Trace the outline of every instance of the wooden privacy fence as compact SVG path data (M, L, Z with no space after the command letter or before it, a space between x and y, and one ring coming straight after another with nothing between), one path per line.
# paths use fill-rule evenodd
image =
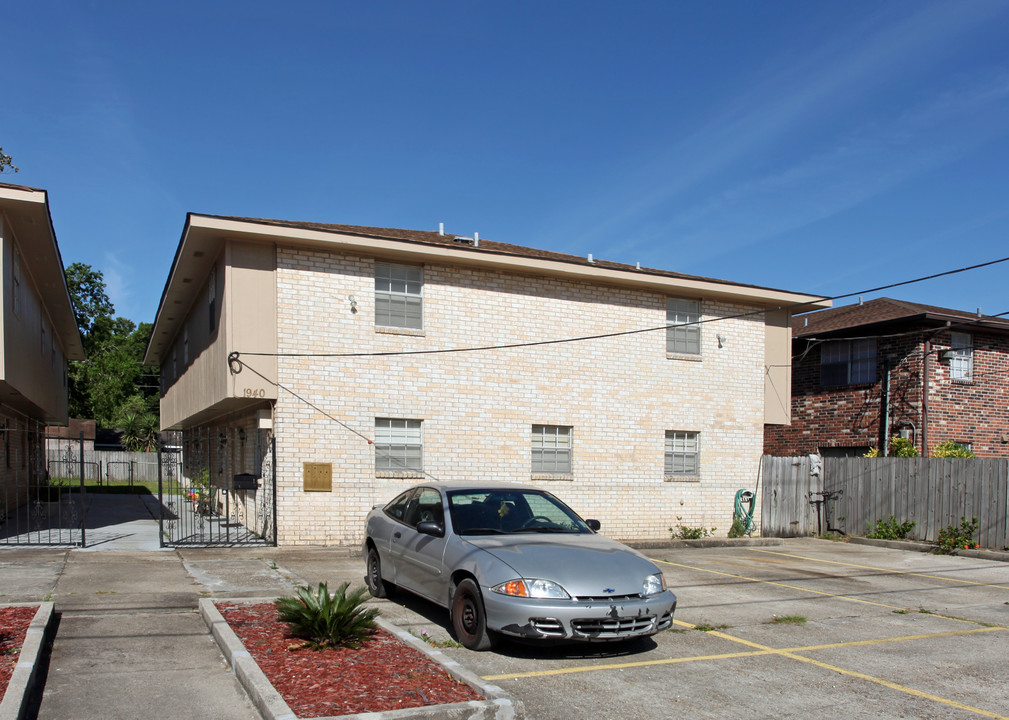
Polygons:
M887 520L892 514L898 522L915 521L915 526L907 538L935 543L940 530L975 517L979 520L978 542L982 547L1001 550L1009 547L1009 528L1007 524L1007 505L1009 501L1009 460L942 458L822 458L815 456L788 458L765 456L762 461L761 534L770 537L790 537L837 531L852 535L865 536L878 520Z

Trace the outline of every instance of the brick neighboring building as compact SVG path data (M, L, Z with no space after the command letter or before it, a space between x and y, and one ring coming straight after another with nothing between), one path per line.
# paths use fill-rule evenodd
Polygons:
M905 436L925 455L938 444L951 440L969 447L978 457L1009 458L1009 320L885 298L793 317L792 424L765 427L764 450L769 455L790 456L818 453L826 455L859 455L884 445L887 426L890 437Z
M162 367L161 419L164 429L182 430L185 473L210 465L210 479L226 491L231 473L256 471L267 431L276 442L277 538L280 544L357 545L369 508L428 478L503 480L536 484L554 492L586 517L601 519L604 533L619 538L668 538L671 526L730 528L735 490L754 486L766 423L786 422L791 317L784 306L828 307L822 298L436 232L290 222L190 214L186 223L157 314L146 361ZM238 491L230 507L260 501L251 491ZM528 345L588 336L598 339Z

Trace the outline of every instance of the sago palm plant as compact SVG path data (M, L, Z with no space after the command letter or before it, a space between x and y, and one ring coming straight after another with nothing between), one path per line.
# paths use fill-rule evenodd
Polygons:
M281 621L287 623L292 634L305 641L304 646L319 650L330 647L344 647L356 649L372 634L376 626L374 619L379 611L373 608L362 608L368 594L366 588L360 587L347 594L349 583L345 582L331 596L326 583L320 583L316 589L305 587L298 588L295 597L281 597L274 602Z

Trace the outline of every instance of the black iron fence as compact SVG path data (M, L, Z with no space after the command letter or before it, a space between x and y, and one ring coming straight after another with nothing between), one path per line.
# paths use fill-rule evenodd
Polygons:
M0 427L1 439L0 444L0 545L31 545L84 546L86 542L85 521L86 495L85 481L88 467L84 459L84 438L59 440L60 465L51 466L47 460L47 445L43 426L30 420L7 418Z
M159 458L159 494L162 510L160 521L162 546L223 546L276 544L275 442L269 430L229 426L206 426L189 430L163 433Z

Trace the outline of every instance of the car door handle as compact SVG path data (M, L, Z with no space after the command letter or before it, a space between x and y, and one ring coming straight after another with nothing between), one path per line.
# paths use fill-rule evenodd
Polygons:
M402 536L401 532L397 531L393 533L393 537L396 539L400 539Z

